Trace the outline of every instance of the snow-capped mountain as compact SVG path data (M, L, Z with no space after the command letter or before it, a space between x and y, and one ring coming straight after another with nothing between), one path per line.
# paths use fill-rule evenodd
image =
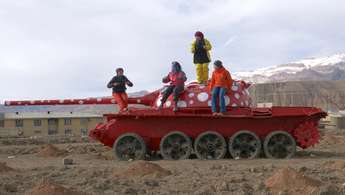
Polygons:
M240 79L251 82L256 83L261 83L280 82L291 81L314 80L345 80L345 53L341 54L336 54L331 56L318 58L312 58L275 66L271 67L263 68L253 71L245 72L238 72L233 74L235 79Z

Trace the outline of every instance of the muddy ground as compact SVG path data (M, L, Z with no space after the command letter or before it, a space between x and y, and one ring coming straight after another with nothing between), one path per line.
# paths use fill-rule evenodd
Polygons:
M215 161L205 161L194 159L179 161L168 161L156 159L148 161L119 162L114 160L111 150L99 144L91 142L83 143L56 143L52 145L48 145L41 142L16 145L3 141L0 147L0 194L54 195L65 194L151 194L163 194L167 195L180 194L210 195L215 194L344 194L345 172L345 130L324 130L321 141L316 147L302 151L298 151L294 159L284 160L261 159L249 160L241 160L227 159ZM74 165L63 165L62 160L67 157L74 160Z

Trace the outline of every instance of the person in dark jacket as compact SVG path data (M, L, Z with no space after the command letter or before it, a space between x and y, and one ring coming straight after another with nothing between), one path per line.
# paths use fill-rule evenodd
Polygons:
M163 93L163 96L161 100L161 104L159 107L159 109L161 109L168 98L171 94L173 94L174 106L173 110L174 112L178 110L177 104L179 99L180 94L184 91L184 84L187 79L186 75L182 70L181 66L178 62L174 61L173 63L172 61L172 69L170 73L165 77L162 79L163 83L169 83L170 81L170 84L165 90Z
M120 112L129 110L128 109L128 97L126 91L126 85L132 88L133 84L124 74L124 70L121 68L117 68L116 71L116 76L113 77L107 85L108 88L112 88L112 95L119 106L119 110Z
M203 33L199 31L198 30L195 34L195 41L194 39L191 45L191 49L190 49L193 54L193 61L196 67L196 74L198 83L202 84L206 84L208 80L209 73L209 69L208 66L211 60L210 54L210 50L212 49L211 43L205 38Z

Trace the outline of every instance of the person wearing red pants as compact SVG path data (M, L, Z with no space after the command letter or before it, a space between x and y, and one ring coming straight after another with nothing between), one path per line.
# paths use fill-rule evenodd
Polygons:
M127 111L128 109L128 97L126 91L126 85L132 88L133 84L124 74L124 70L121 68L117 68L116 71L116 76L113 77L107 85L108 88L112 88L113 93L112 94L119 107L119 112Z

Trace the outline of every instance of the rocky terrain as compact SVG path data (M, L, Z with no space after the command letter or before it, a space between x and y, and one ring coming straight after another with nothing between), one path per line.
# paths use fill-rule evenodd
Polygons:
M194 158L181 161L168 161L157 158L145 161L118 162L113 158L112 150L97 143L89 142L47 144L43 142L27 142L23 145L16 145L15 140L0 143L0 194L52 195L109 194L163 194L167 195L176 194L208 195L243 194L332 194L344 194L345 176L345 132L341 130L323 130L321 141L316 147L302 151L298 151L294 159L284 160L275 160L262 158L253 160L236 160L228 158L223 160L214 161L200 160ZM73 162L62 164L67 159L71 159Z
M312 106L321 108L327 111L332 111L345 110L345 81L293 81L289 82L271 83L254 84L250 89L250 94L253 99L254 103L258 103L271 102L277 106Z

